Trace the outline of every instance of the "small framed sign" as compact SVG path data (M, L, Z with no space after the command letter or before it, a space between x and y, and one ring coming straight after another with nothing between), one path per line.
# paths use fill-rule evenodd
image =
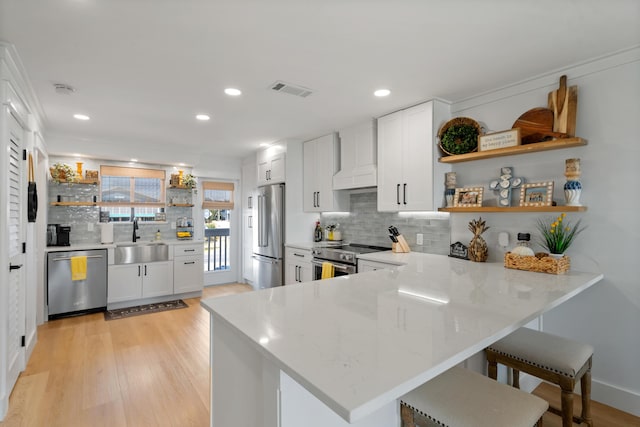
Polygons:
M553 189L554 183L552 180L547 182L530 183L522 184L520 196L520 206L525 207L532 207L551 206L552 204Z
M485 151L521 145L520 128L515 128L510 130L492 133L479 136L478 151Z
M458 241L458 242L455 243L450 245L450 257L453 257L468 260L468 249L465 245Z
M454 198L454 207L482 207L483 193L484 187L465 187L463 188L456 188Z

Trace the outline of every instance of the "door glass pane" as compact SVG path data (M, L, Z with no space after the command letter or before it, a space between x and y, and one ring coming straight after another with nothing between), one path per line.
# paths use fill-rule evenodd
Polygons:
M204 271L225 271L231 269L231 220L231 211L226 209L219 210L217 209L203 209L205 224Z

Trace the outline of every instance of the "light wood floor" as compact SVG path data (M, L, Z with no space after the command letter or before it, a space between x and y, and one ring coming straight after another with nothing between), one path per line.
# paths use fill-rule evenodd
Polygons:
M10 399L9 413L0 426L67 427L144 427L148 426L205 427L209 425L209 315L199 304L199 299L187 299L188 308L105 322L102 313L52 321L38 327L38 342L26 369L20 376ZM640 426L640 419L607 406L593 402L593 416L596 427L623 427ZM206 288L204 298L250 291L249 285L233 284ZM559 394L552 386L542 385L535 393L558 404ZM544 427L561 427L561 422L558 416L546 414Z

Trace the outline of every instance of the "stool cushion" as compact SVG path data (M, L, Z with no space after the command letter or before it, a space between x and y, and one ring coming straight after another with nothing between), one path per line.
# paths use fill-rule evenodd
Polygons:
M441 425L455 427L531 427L539 420L548 408L548 402L533 395L497 382L477 373L459 367L455 367L401 397L401 403Z
M547 333L522 327L506 337L489 346L488 349L501 354L526 363L560 374L573 378L593 354L593 347L579 342Z

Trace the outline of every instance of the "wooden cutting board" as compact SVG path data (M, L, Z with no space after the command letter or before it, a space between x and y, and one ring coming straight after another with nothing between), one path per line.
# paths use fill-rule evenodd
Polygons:
M567 87L567 77L564 75L560 77L559 86L557 90L553 91L548 94L548 108L552 111L554 116L553 131L566 134L569 138L575 136L576 124L577 102L577 86Z
M527 144L539 142L555 138L565 137L565 134L554 132L554 112L548 108L539 107L529 110L520 116L514 123L512 128L520 128L521 144Z

